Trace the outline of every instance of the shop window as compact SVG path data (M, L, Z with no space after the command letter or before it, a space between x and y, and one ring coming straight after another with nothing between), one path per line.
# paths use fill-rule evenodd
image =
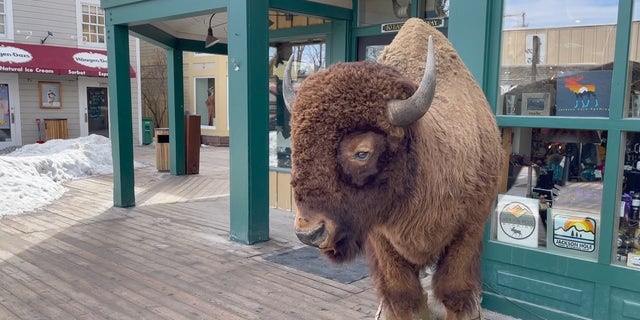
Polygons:
M79 42L86 45L105 45L105 17L104 10L100 7L100 3L96 1L79 1L77 4L79 12L78 11L79 23L78 21L79 29L78 31L79 35Z
M216 125L216 93L215 78L195 78L194 89L195 114L200 116L201 125L215 129Z
M629 84L628 93L629 97L627 106L625 109L624 117L640 118L640 44L637 36L640 31L640 0L635 0L632 19L631 34L636 36L632 36L630 41L629 62L629 78L627 83Z
M618 216L617 231L613 242L615 246L614 251L614 263L636 268L640 268L640 229L639 225L640 217L640 132L625 132L622 139L625 150L625 155L621 162L623 162L622 186L621 184L622 193L618 210Z
M599 240L604 168L606 160L605 151L608 131L559 129L549 128L502 128L505 154L511 154L507 165L504 169L498 202L493 218L492 229L492 239L501 242L589 259L596 260Z
M360 0L358 4L358 23L360 26L364 26L385 23L406 21L410 17L412 2L411 0Z
M0 38L6 38L11 39L13 38L12 17L12 0L0 0ZM23 31L17 30L16 33L20 35L24 35L25 37L29 36L34 33L31 31Z
M589 9L581 5L581 10L575 10L576 1L563 0L555 2L553 6L540 6L531 2L511 0L504 0L501 58L499 74L499 83L498 114L526 116L608 117L609 113L617 15L617 1L590 5Z
M302 27L320 24L330 23L332 21L330 20L313 17L293 14L293 13L277 11L269 11L269 29L272 30L285 29L298 27Z
M7 14L6 9L6 5L4 0L0 0L0 35L6 36L7 30L6 22Z
M290 114L285 105L282 93L282 83L285 67L289 57L293 55L291 74L294 88L298 87L306 77L324 68L326 63L326 48L325 41L321 39L309 39L304 41L272 43L269 49L269 69L270 73L269 88L269 124L270 146L269 167L291 168L290 129Z

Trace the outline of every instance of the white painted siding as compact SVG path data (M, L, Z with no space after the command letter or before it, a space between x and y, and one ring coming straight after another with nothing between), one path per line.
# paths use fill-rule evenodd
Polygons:
M22 144L28 144L35 143L38 139L38 132L36 119L67 119L69 138L79 137L81 133L81 126L85 122L81 119L79 95L80 84L75 76L66 76L20 73L19 77L20 113L20 132L22 136ZM12 33L6 38L0 38L0 41L5 41L46 46L57 46L77 48L93 48L106 50L106 46L88 46L79 41L79 12L78 5L85 1L71 0L12 0L7 13L11 25L7 27ZM60 82L62 86L61 91L62 109L43 109L39 108L38 87L38 81L47 81ZM134 144L140 144L141 127L138 98L138 82L136 78L132 78L132 119ZM130 59L132 67L136 70L138 63L135 42L135 38L130 37ZM48 31L54 33L41 45L41 40L46 36ZM85 0L89 3L99 4L99 0ZM107 78L95 78L101 82L108 82Z

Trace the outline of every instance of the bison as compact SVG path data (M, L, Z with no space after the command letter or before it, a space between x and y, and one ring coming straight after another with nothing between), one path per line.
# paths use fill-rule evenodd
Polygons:
M500 134L494 116L482 91L446 37L420 19L408 20L376 62L350 62L336 64L305 79L295 95L291 84L290 63L286 70L283 92L292 113L292 159L291 182L297 207L294 226L297 237L305 244L318 247L325 256L337 263L350 261L363 252L367 257L371 275L387 319L410 319L426 309L418 272L429 266L435 266L432 282L434 294L446 307L446 319L465 319L479 314L480 278L480 259L484 229L497 194L497 186L504 159Z

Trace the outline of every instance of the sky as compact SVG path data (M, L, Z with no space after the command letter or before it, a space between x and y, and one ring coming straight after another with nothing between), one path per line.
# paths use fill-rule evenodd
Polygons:
M0 192L1 196L0 207L0 216L31 212L45 206L62 196L68 190L62 185L66 181L96 175L109 174L113 172L111 149L111 141L107 138L96 134L84 137L64 140L58 139L48 141L43 144L35 144L25 145L10 153L0 155ZM140 163L135 163L136 168L144 166Z
M522 18L521 14L525 12L525 24L530 28L562 27L610 24L616 24L618 4L619 0L504 0L504 29L522 28ZM634 20L640 20L640 0L634 0L635 7L633 17Z

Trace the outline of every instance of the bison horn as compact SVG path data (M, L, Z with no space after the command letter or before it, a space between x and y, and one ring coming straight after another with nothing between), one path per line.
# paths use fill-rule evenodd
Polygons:
M402 126L406 126L421 118L428 110L432 102L435 93L436 77L435 56L434 52L432 36L429 36L428 45L428 51L426 65L424 74L418 88L412 96L405 100L392 100L387 103L387 115L389 120L393 125Z
M293 110L293 105L295 98L295 93L292 82L291 75L291 68L293 57L293 53L289 59L286 65L284 73L283 85L282 86L284 103L291 114Z

